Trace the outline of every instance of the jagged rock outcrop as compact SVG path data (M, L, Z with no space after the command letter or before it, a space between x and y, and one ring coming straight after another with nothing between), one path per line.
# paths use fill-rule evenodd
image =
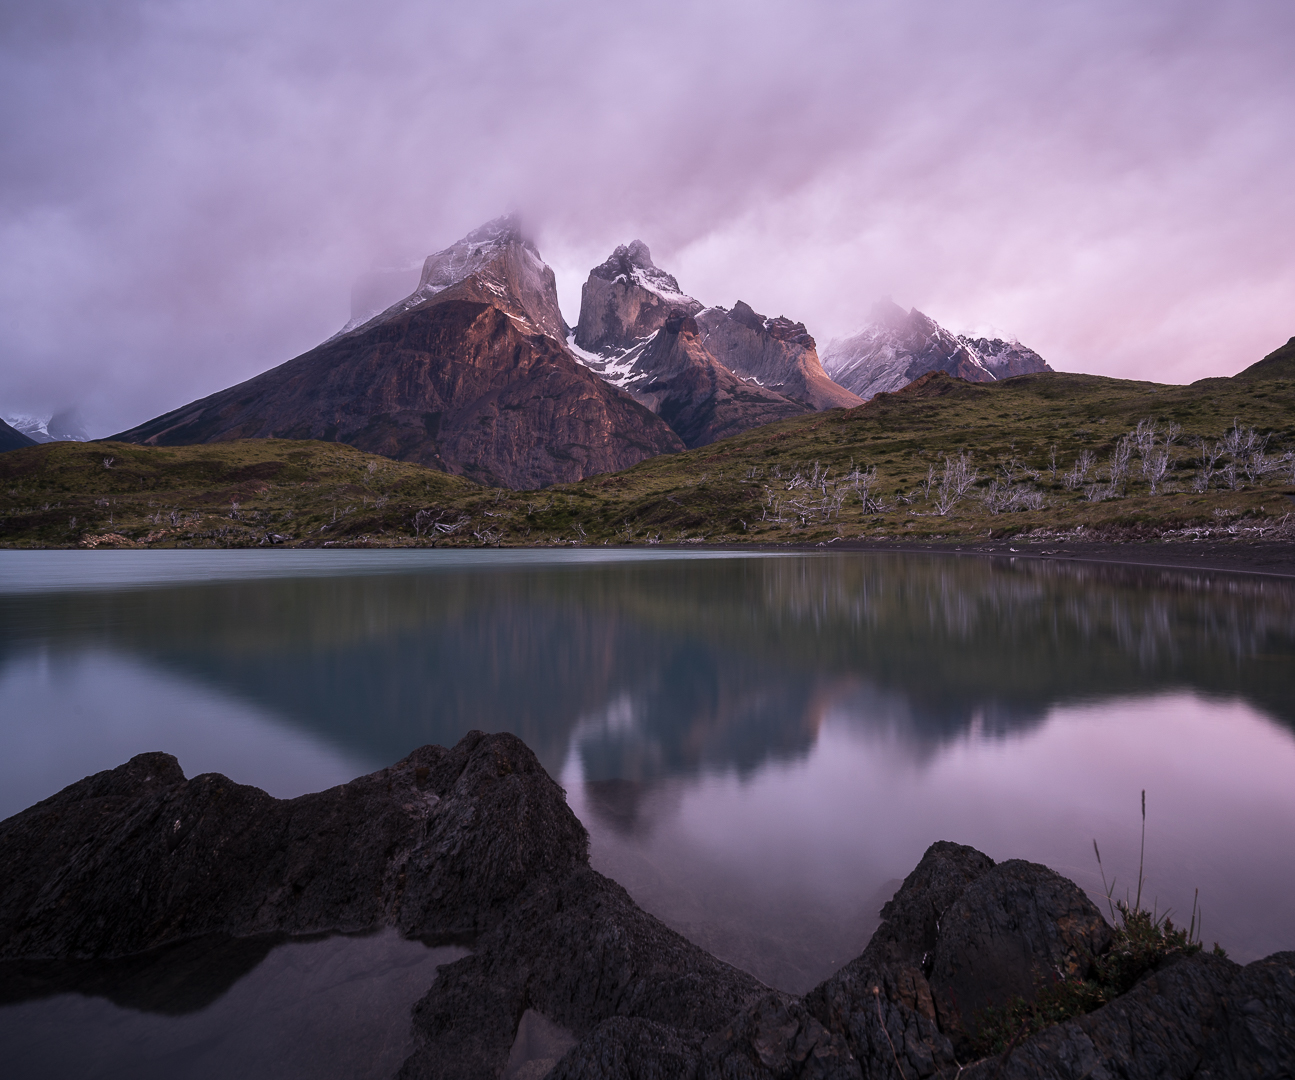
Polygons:
M513 735L472 732L451 749L427 745L393 766L327 791L283 801L214 773L186 779L172 756L143 753L119 768L86 778L0 824L0 858L9 870L0 900L0 973L9 985L103 992L102 979L88 987L69 984L67 960L136 957L168 947L193 945L197 962L216 951L227 964L230 946L245 938L252 963L268 950L271 935L349 932L393 925L406 937L471 945L473 954L443 968L414 1013L416 1050L402 1073L413 1078L498 1076L507 1062L522 1015L529 1008L583 1038L601 1021L619 1015L692 1031L709 1031L758 998L764 989L755 979L714 958L638 908L620 886L588 868L588 835L532 752ZM40 960L55 964L55 978L46 978Z
M212 773L186 781L173 757L151 753L82 781L0 824L0 855L10 874L0 898L0 968L9 1002L26 979L40 995L56 984L33 977L41 963L88 957L128 959L161 947L247 944L240 971L263 954L267 934L305 934L396 925L405 936L467 944L472 954L442 966L413 1014L414 1050L399 1073L407 1079L547 1075L557 1080L867 1078L898 1080L966 1073L972 1080L1100 1077L1159 1078L1288 1077L1295 1057L1295 952L1276 954L1243 968L1219 955L1173 953L1108 1005L1018 1041L997 1058L966 1060L979 1008L1034 994L1046 981L1084 975L1112 933L1078 887L1045 867L1016 860L998 864L976 849L946 842L933 844L881 913L882 923L861 955L802 998L772 990L705 953L639 909L622 888L588 867L587 835L531 752L515 736L472 733L452 749L425 746L394 766L324 792L281 801ZM59 990L105 991L64 982ZM159 1007L147 994L138 1007Z
M1095 1012L1022 1039L1005 1055L967 1062L967 1023L977 1004L1002 1004L1015 994L1033 995L1044 973L1080 974L1110 933L1097 910L1075 885L1044 867L1013 860L999 865L969 846L935 843L882 912L882 922L863 954L801 999L769 991L710 1036L628 1018L605 1022L567 1052L550 1076L555 1080L617 1080L640 1077L863 1080L965 1075L975 1080L1114 1076L1198 1080L1237 1076L1288 1077L1295 1047L1295 953L1281 953L1244 967L1208 954L1172 958L1126 993Z
M915 308L907 312L887 299L873 306L867 327L850 338L829 342L822 355L823 368L834 381L866 400L881 392L894 392L928 372L939 371L974 382L989 382L1012 375L1051 370L1038 354L1020 345L995 339L975 339L955 336Z
M563 343L568 331L558 306L553 275L511 217L484 226L426 261L418 288L411 296L358 326L351 326L313 350L241 384L178 409L112 438L154 445L176 445L259 437L314 439L345 442L374 453L436 467L487 484L532 489L628 467L647 457L682 449L682 443L660 419L577 362Z
M816 350L816 343L803 324L794 322L784 317L768 318L756 312L741 300L730 311L717 306L704 309L695 315L706 349L731 371L764 387L818 410L859 405L862 399L831 380L824 371Z
M605 360L616 358L660 329L671 315L677 312L694 315L704 305L682 292L674 276L655 266L646 243L636 240L628 245L618 246L607 260L592 270L582 290L580 316L572 338L576 346Z
M692 316L676 311L634 357L620 384L640 402L664 419L689 448L701 446L757 426L811 411L809 407L734 374L705 349L698 325Z
M569 874L587 862L587 834L530 750L514 736L471 733L452 749L425 746L391 767L328 790L284 801L215 773L186 779L173 756L146 753L113 770L90 776L0 824L0 849L9 868L0 901L0 958L113 958L211 934L239 937L268 933L304 934L395 926L408 937L451 940L484 932L500 920L503 907L537 877ZM508 822L508 828L476 829L480 821Z
M37 441L0 420L0 452L16 449L37 444Z
M819 407L808 400L812 395L825 402L843 393L824 377L821 386L813 381L813 367L803 355L814 346L803 327L779 319L771 330L760 319L754 332L739 323L721 332L720 340L748 370L739 370L707 348L706 334L694 317L703 305L681 291L675 278L654 265L647 246L639 240L616 248L611 257L592 271L583 289L580 319L569 343L580 360L604 379L627 392L664 419L690 449L754 427ZM779 387L765 387L756 371L778 371L798 395L788 395ZM714 323L728 322L724 309L707 309L716 312ZM859 403L847 393L850 404Z
M966 335L958 335L958 340L996 379L1000 379L1052 370L1038 353L1016 341L1005 341L999 338L970 337Z

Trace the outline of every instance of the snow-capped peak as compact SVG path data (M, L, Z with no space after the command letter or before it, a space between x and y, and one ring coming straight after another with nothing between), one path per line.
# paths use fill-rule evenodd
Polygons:
M683 293L676 278L653 263L648 246L643 241L635 239L628 245L619 245L607 260L592 271L593 275L609 281L621 279L631 282L671 303L684 305L697 303L691 297Z

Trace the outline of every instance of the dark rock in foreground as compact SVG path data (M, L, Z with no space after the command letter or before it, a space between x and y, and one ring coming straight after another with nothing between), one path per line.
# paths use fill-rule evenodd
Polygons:
M775 991L707 954L639 908L622 888L588 868L587 835L529 749L514 737L473 732L452 749L425 746L394 766L324 792L281 801L212 773L186 781L173 757L152 753L78 783L0 824L0 856L8 874L0 900L0 967L117 957L124 971L146 952L217 940L233 943L238 971L275 935L397 927L408 937L469 944L472 954L443 967L414 1012L415 1049L400 1073L407 1078L531 1075L539 1068L562 1080L836 1077L1107 1078L1289 1077L1295 1057L1295 953L1281 953L1243 968L1217 955L1172 956L1123 995L1089 1015L1049 1028L989 1060L967 1061L981 1009L1033 994L1055 978L1083 977L1112 932L1080 889L1045 867L1016 860L998 864L968 846L934 843L882 912L883 922L862 954L802 998ZM545 1047L525 1060L518 1046Z

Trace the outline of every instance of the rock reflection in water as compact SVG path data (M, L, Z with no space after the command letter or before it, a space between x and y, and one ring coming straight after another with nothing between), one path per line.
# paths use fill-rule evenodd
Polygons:
M386 1077L394 1075L412 1048L410 1010L435 979L435 968L465 955L465 948L429 948L388 931L376 934L281 942L269 939L193 943L141 957L109 962L6 964L1 972L0 1042L4 1047L5 1075L26 1080L75 1076L91 1078L285 1078L327 1076Z
M802 989L860 950L891 881L911 868L932 839L958 839L1001 857L1035 858L1084 880L1094 836L1114 853L1135 832L1137 791L1150 790L1165 901L1184 907L1199 884L1212 929L1237 955L1266 953L1278 888L1295 885L1274 855L1295 831L1295 807L1252 778L1295 769L1295 585L1272 578L1073 563L909 555L807 554L698 559L647 552L602 563L593 551L537 562L531 553L411 553L408 564L383 556L366 575L358 553L333 577L327 552L282 552L283 578L0 593L0 670L8 693L34 686L38 664L111 657L195 690L187 711L174 693L166 707L186 722L150 724L147 745L116 749L99 763L51 752L40 774L45 793L142 750L171 750L190 774L216 768L240 780L264 773L277 753L293 753L300 790L332 784L349 761L357 774L398 759L422 743L454 744L467 729L512 730L531 744L594 834L594 860L651 909L701 943L779 986ZM0 781L17 741L38 748L51 731L93 726L102 707L86 689L73 721L46 724L33 689L29 707L0 726ZM281 725L274 739L248 739L242 727L207 720L213 695ZM139 677L114 705L116 713L157 709Z

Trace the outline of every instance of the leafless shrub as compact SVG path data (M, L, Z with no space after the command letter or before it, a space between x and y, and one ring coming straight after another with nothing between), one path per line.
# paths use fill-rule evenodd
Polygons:
M1113 492L1116 485L1126 481L1133 448L1133 441L1131 437L1127 436L1118 439L1113 448L1108 462L1109 482Z
M1157 487L1167 471L1169 463L1169 452L1167 448L1161 448L1150 451L1142 459L1142 471L1150 486L1151 495L1157 494Z
M978 477L978 470L972 468L972 458L967 452L961 452L955 457L945 456L943 471L940 476L934 499L936 512L940 516L946 516L967 493L975 483Z
M1029 485L1020 484L1009 487L995 479L991 481L981 494L981 498L987 510L992 514L1022 510L1041 510L1045 504L1044 493Z
M1083 450L1067 473L1063 475L1063 486L1068 490L1076 490L1086 482L1094 464L1094 455L1088 450Z
M1224 448L1221 442L1210 442L1203 437L1198 437L1196 443L1201 461L1201 467L1193 481L1193 491L1204 492L1208 490L1212 481L1218 462L1224 453Z

